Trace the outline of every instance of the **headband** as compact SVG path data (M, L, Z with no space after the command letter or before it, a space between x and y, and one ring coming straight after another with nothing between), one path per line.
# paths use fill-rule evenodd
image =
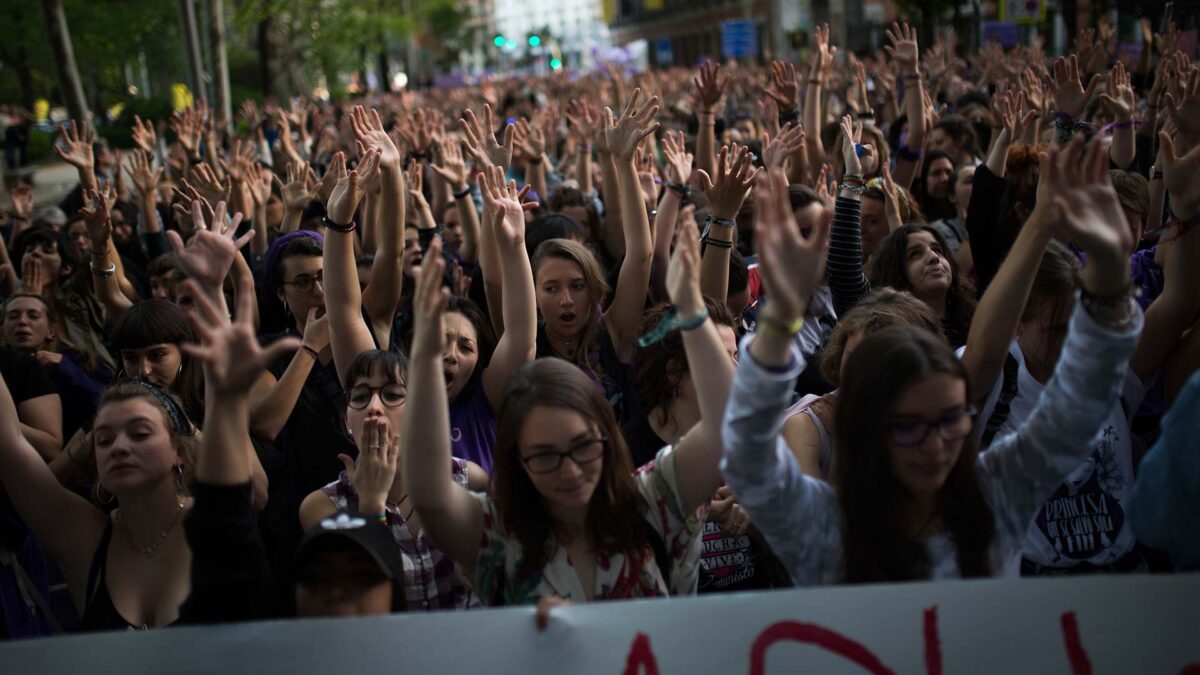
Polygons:
M177 434L189 436L195 434L195 429L185 412L178 403L168 396L157 386L141 378L134 377L127 381L141 387L151 394L162 406L166 410Z

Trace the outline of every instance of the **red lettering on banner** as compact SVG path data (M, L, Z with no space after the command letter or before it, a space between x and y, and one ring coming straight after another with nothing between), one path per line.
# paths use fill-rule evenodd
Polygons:
M791 641L812 644L843 657L860 666L873 675L894 675L893 671L885 665L863 645L835 632L816 624L782 621L771 625L764 629L756 639L751 649L750 675L764 675L766 651L773 643L781 641Z
M637 675L643 672L647 675L659 675L656 657L651 646L649 637L644 633L638 633L635 637L628 655L623 675Z
M924 638L926 670L928 675L942 675L942 657L940 649L940 640L938 629L937 605L924 610L923 634Z
M1080 638L1076 614L1072 612L1064 612L1060 620L1063 633L1066 651L1073 675L1091 675L1092 669L1089 657L1084 649Z

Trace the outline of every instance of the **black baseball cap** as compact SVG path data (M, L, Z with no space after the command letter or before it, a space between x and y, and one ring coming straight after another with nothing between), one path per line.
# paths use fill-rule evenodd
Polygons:
M356 513L342 511L322 520L304 533L296 554L294 563L298 579L303 579L305 569L316 556L323 551L346 548L348 544L365 552L378 566L380 574L393 582L399 602L403 601L404 569L397 544L388 527L379 522ZM394 604L394 611L404 610L403 604Z

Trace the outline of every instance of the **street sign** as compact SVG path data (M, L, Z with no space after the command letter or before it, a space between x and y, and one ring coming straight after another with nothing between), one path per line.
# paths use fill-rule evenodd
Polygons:
M1038 23L1046 21L1047 9L1047 0L1002 0L999 4L999 21L1013 21L1024 24Z
M758 27L756 22L751 20L726 20L721 23L722 51L723 56L727 58L739 58L756 57L759 51L758 42Z
M659 38L655 44L655 60L658 65L672 65L674 61L672 40L668 38Z

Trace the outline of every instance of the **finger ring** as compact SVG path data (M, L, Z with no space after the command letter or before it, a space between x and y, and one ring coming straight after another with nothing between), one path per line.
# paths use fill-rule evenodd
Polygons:
M377 444L373 444L375 445L370 445L369 444L368 449L373 450L378 450L381 446Z

